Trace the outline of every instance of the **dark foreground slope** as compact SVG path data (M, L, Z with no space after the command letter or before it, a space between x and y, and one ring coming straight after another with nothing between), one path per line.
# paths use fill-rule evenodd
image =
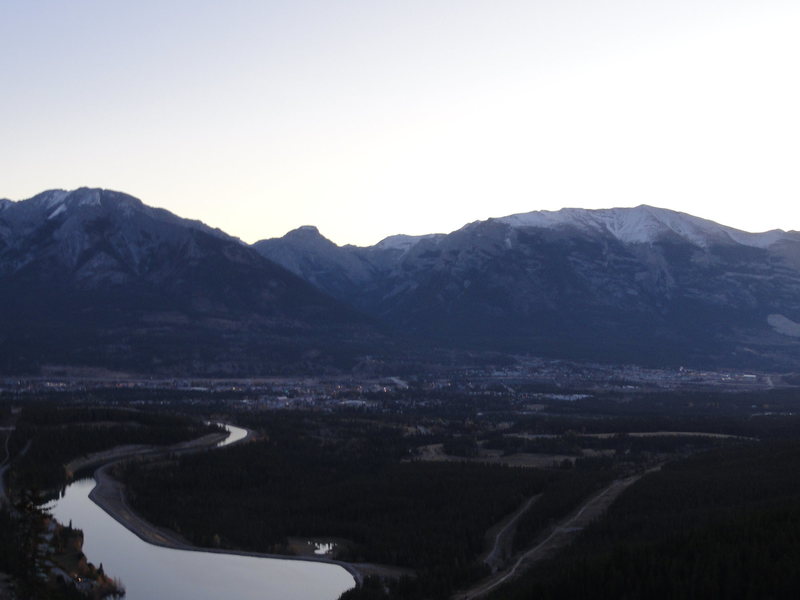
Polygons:
M364 318L235 239L198 222L181 219L164 210L150 208L131 196L106 190L82 189L73 192L49 191L23 202L6 202L0 205L0 369L6 372L34 371L45 365L86 365L153 373L241 374L347 366L376 336Z

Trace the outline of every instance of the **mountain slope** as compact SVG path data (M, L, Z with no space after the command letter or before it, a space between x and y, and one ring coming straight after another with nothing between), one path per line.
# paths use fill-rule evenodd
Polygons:
M299 262L284 265L335 296L401 329L435 339L443 345L541 354L558 357L657 364L689 364L796 367L800 351L800 234L780 231L750 234L677 212L645 206L627 209L542 211L473 223L451 234L412 239L389 255L381 244L368 248L338 247L329 243L317 258L314 280ZM326 285L354 277L340 256L357 256L366 267L357 287ZM275 250L285 238L256 246L266 257L282 262ZM295 239L293 254L301 257L306 250Z
M198 222L182 219L164 210L148 207L133 197L105 190L81 189L73 192L49 191L23 202L3 203L0 209L0 309L6 317L0 324L0 353L3 370L33 369L46 364L99 365L150 372L241 374L300 368L322 368L346 363L374 333L365 319L235 239Z

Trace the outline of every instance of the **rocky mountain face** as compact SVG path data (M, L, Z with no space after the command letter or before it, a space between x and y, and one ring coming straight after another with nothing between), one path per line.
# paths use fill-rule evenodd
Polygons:
M310 227L255 244L257 251L346 303L399 329L448 346L534 353L554 357L654 364L796 368L800 357L800 234L793 232L747 233L674 211L644 206L623 209L542 211L472 223L451 234L416 237L395 236L369 248L338 247Z
M400 347L407 356L433 348L487 351L655 365L729 366L797 369L800 358L800 233L777 231L753 235L677 212L643 206L627 209L541 211L472 223L448 235L393 236L371 247L336 246L311 226L248 246L218 230L145 205L131 196L106 190L82 189L71 192L53 190L21 202L0 201L0 372L35 371L45 365L88 365L145 373L229 375L348 370L364 355L390 355Z
M0 201L0 367L7 372L35 370L43 365L89 365L151 373L178 373L231 374L283 372L297 368L319 369L343 367L377 338L371 325L359 314L223 232L148 206L131 196L106 190L82 189L71 192L49 191L22 202Z

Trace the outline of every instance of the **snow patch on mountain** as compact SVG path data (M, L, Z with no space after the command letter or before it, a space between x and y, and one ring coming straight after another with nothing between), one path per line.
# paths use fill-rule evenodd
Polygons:
M713 243L729 241L744 245L765 248L786 237L786 233L780 230L763 233L749 233L721 225L714 222L680 212L643 205L634 208L590 209L567 208L556 211L537 211L506 216L495 220L515 228L530 227L551 229L569 227L589 232L610 234L625 244L649 244L674 234L696 246L707 247Z
M47 219L50 220L65 212L66 211L66 207L63 203L58 205L57 206L48 216Z
M800 337L800 324L788 318L781 314L770 314L767 318L768 324L776 331L781 334L793 337Z
M82 188L71 194L77 198L73 202L78 206L101 206L101 198L102 190L98 189L85 189Z
M65 207L69 209L82 206L101 206L101 197L106 190L85 188L81 188L73 191L68 191L59 189L46 191L39 194L30 199L33 205L44 211L50 219L56 213L52 211L58 210L61 213L60 209ZM30 201L21 201L22 205ZM116 193L120 197L125 195Z
M415 236L400 234L385 238L372 247L385 250L399 250L404 252L409 250L423 240L436 238L442 235L440 234L430 234Z
M48 190L38 195L33 198L36 202L46 210L48 210L62 203L69 194L67 191L58 189L59 190Z
M785 240L793 239L790 233L782 230L773 230L761 233L753 233L732 229L728 229L727 234L736 242L743 245L762 248L767 248L778 242Z

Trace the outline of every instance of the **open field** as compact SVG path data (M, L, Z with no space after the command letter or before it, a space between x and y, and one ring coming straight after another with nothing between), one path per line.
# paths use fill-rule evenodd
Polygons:
M419 447L417 455L411 460L417 460L433 462L471 462L504 465L514 467L541 468L552 468L557 467L565 461L574 462L576 455L559 454L519 453L504 455L503 450L487 449L479 449L478 456L472 457L450 456L443 451L443 444L439 443ZM595 456L612 455L614 450L584 450L584 456Z

